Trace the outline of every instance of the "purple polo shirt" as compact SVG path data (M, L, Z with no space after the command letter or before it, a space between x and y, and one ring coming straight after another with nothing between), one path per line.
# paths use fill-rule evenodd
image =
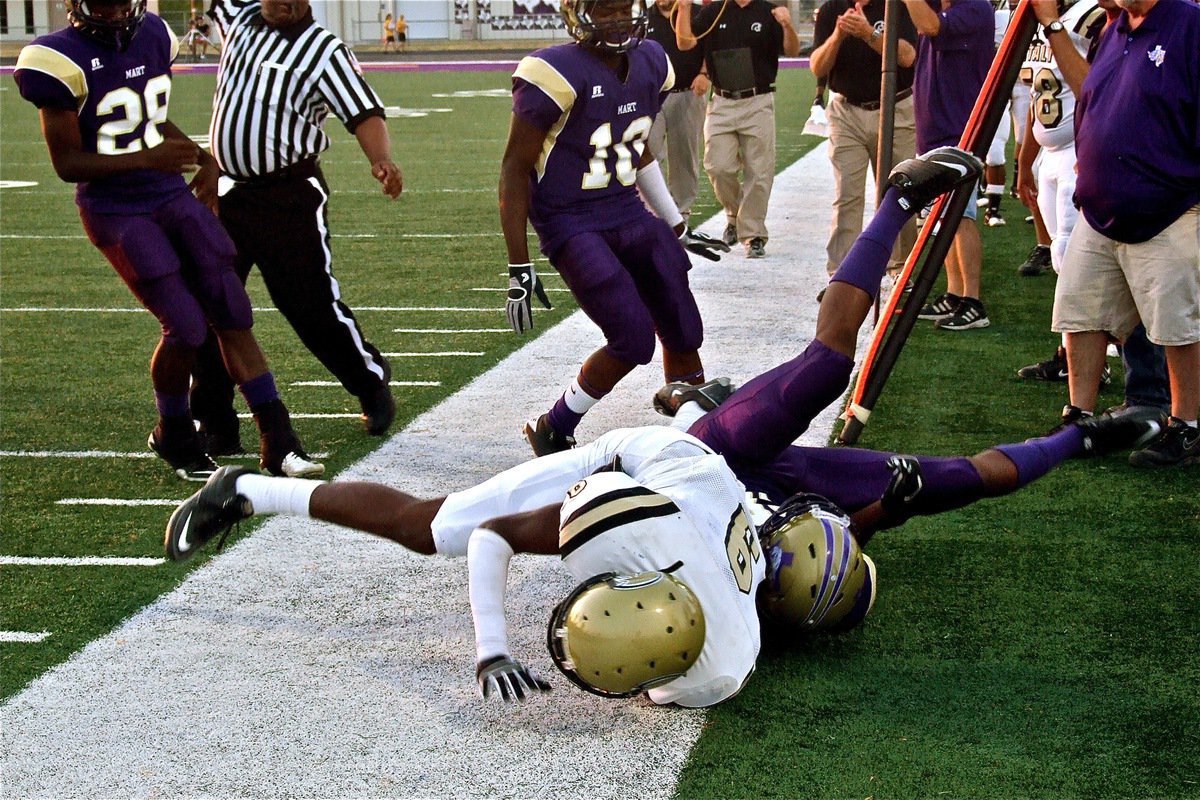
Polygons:
M1104 33L1075 110L1077 173L1076 196L1083 214L1093 229L1118 242L1137 243L1149 240L1170 226L1188 209L1200 203L1200 8L1188 0L1159 0L1134 31L1125 12Z
M958 144L984 82L994 56L994 10L989 0L953 0L949 8L941 12L939 0L926 0L929 6L939 13L941 26L937 37L919 35L913 88L917 149L920 154L941 146Z

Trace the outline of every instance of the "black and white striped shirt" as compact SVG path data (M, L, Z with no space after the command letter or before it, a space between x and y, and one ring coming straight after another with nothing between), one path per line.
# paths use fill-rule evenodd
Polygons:
M367 83L353 54L339 38L315 23L311 16L284 28L269 28L262 19L260 0L213 0L208 14L217 22L224 39L210 131L212 150L223 172L238 180L270 174L326 150L330 143L322 125L331 110L351 132L362 120L372 116L385 116L380 98Z

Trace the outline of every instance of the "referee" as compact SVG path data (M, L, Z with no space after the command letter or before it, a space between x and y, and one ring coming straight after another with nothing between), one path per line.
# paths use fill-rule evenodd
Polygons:
M402 173L392 159L382 103L361 74L359 64L341 39L315 23L308 0L212 0L208 15L217 22L224 40L210 132L212 149L224 177L232 180L232 187L220 197L220 218L238 248L237 274L245 281L252 265L257 264L270 295L306 346L361 404L363 421L370 435L384 434L396 416L388 362L364 337L351 309L343 302L332 271L328 210L330 192L318 163L318 155L330 145L322 125L331 111L355 136L385 194L394 200L402 191ZM212 346L197 367L191 399L214 456L241 450L229 381Z

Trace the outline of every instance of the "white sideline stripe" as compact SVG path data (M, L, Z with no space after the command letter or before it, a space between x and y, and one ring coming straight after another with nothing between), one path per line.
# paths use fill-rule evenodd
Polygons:
M389 382L389 386L404 387L437 387L442 385L440 381L398 381L394 380ZM302 387L342 387L341 383L336 381L318 380L310 381L298 381L292 382L288 385Z
M130 307L12 307L10 308L0 308L0 313L59 313L63 312L78 313L144 313L146 309ZM390 312L482 313L492 313L499 314L504 312L503 307L429 307L363 306L354 308L355 311ZM253 307L253 313L278 313L278 309L271 307ZM547 290L553 292L566 292L566 289L552 289ZM496 289L493 291L507 291L507 289Z
M553 694L512 707L480 702L473 681L474 648L464 560L417 556L384 540L304 519L276 517L215 557L171 591L0 706L0 748L5 754L6 793L14 797L217 796L426 797L668 798L707 718L703 712L652 707L644 701L608 701L574 689L556 672L544 648L546 617L573 583L555 559L518 556L510 566L508 606L511 652L553 683ZM736 251L716 265L698 258L690 276L705 322L704 359L710 375L730 374L738 383L798 353L813 335L833 184L823 147L776 178L766 260L748 262ZM520 422L544 412L603 338L582 313L574 313L417 419L339 477L381 481L420 497L461 489L529 457ZM662 423L647 401L662 381L661 362L636 370L588 414L578 432L584 442L613 427ZM839 408L818 417L802 442L824 444ZM715 219L704 230L719 235L725 220Z
M451 239L474 238L491 238L503 236L500 232L475 232L471 233L446 233L428 234L412 233L390 234L384 235L369 233L331 233L332 238L351 239L373 239L377 238L400 239ZM87 240L86 235L70 234L0 234L0 240Z
M157 566L165 563L165 559L161 558L139 557L32 557L0 556L0 565L9 566L143 566L148 567ZM178 501L166 501L174 506Z
M470 291L477 292L507 292L507 287L473 287L468 290ZM547 293L569 293L569 289L557 287L544 287Z
M38 643L49 637L52 633L45 631L40 632L4 631L0 631L0 642L17 643Z
M179 499L150 498L144 499L95 498L63 498L54 502L58 505L107 506L125 506L129 507L154 506L174 507L180 503Z
M512 328L491 328L469 329L432 329L410 328L397 328L391 331L395 333L444 334L488 333L512 333Z
M362 415L358 413L347 412L341 413L315 413L296 412L289 410L289 415L291 419L360 419ZM241 419L252 419L252 414L243 412L236 415ZM311 453L311 457L320 459L328 457L328 453L322 454Z
M434 352L392 352L382 353L383 356L390 358L411 358L434 357L472 357L485 355L485 351L438 351Z
M90 451L0 451L0 457L47 459L55 458L78 459L98 458L141 459L157 459L157 455L149 451L139 451L129 452L92 450ZM360 414L307 415L289 412L292 418L304 417L315 418L333 418L352 417L357 419ZM257 458L256 452L222 457L220 458L238 459ZM329 452L318 452L309 454L318 459L329 457ZM252 418L251 414L243 413L238 416L244 419Z

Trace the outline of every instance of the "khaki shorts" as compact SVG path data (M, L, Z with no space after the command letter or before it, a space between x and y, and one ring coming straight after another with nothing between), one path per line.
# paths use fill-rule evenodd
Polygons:
M1166 346L1180 346L1200 342L1200 205L1185 213L1164 231L1147 242L1136 244L1122 244L1096 232L1081 213L1070 239L1056 287L1052 327L1055 332L1105 331L1122 341L1142 321L1152 342Z

